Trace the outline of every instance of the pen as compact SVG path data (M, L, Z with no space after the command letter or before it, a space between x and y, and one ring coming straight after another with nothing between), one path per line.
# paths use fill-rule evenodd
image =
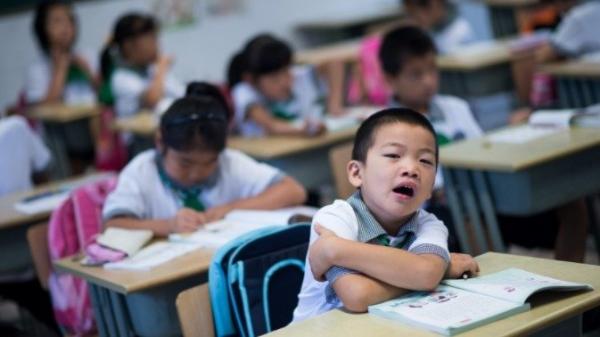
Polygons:
M466 272L462 274L462 279L463 279L465 280L469 278L469 274L470 273Z

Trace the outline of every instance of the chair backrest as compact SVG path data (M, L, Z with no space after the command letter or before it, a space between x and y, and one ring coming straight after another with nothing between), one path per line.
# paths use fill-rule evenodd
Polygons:
M213 337L215 336L211 303L210 302L209 287L206 283L180 292L176 299L176 306L181 327L183 333L183 337Z
M27 238L36 274L43 289L48 289L48 281L51 269L51 263L48 248L48 223L39 223L31 226L27 231Z
M352 156L353 142L348 142L331 148L329 152L329 157L330 165L335 184L337 197L341 199L346 199L352 195L356 189L356 188L349 183L347 176L346 167Z
M310 224L298 224L287 226L275 226L250 232L218 250L214 255L209 272L210 293L215 323L215 333L216 337L233 336L249 337L261 335L284 326L290 322L297 303L304 272L304 263L309 242Z

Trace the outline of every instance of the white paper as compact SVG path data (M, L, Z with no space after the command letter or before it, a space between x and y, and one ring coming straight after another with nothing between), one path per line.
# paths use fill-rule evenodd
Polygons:
M199 248L197 245L160 241L152 244L144 248L134 255L121 261L104 264L104 268L109 269L142 270L147 270L169 261L177 257L181 256Z
M318 208L301 206L302 207L292 207L275 210L244 210L242 209L229 212L225 217L226 220L237 221L248 223L255 223L265 225L286 225L291 217L297 214L305 215L311 217L318 211Z
M522 144L553 134L562 132L565 129L561 129L552 127L541 127L529 125L524 125L515 127L491 133L485 137L490 143L499 143Z
M61 203L65 201L68 198L70 191L66 190L61 192L51 194L34 200L28 201L21 201L15 204L14 206L17 211L21 213L30 215L35 214L50 212L59 207Z

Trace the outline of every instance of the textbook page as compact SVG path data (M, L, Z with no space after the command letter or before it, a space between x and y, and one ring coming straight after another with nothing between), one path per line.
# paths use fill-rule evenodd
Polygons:
M197 245L161 241L152 244L142 249L136 254L121 261L108 263L107 263L102 266L106 269L142 270L147 270L169 261L177 257L181 256L199 248Z
M209 223L193 233L175 233L169 235L169 241L176 242L182 242L193 243L208 248L218 248L230 241L248 232L269 226L270 225L258 225L254 223L250 223L223 219L215 222Z
M95 240L100 244L106 247L126 253L128 256L132 256L136 253L148 242L152 239L154 233L150 230L142 229L128 229L112 227L109 227Z
M542 127L527 124L506 129L490 133L484 137L491 143L499 143L522 144L553 134L564 132L564 129L560 129L553 127Z
M525 303L528 297L537 292L544 290L567 291L585 289L592 289L589 285L560 280L529 272L521 269L514 268L510 268L499 272L483 276L466 279L445 280L441 283L454 287L486 295L520 304Z
M70 190L62 189L56 191L48 192L44 192L27 198L15 204L14 207L18 212L29 215L50 212L57 208L69 197Z
M416 292L402 297L369 307L369 313L398 321L447 335L455 334L529 309L529 304L518 304L443 285L439 285L435 292Z

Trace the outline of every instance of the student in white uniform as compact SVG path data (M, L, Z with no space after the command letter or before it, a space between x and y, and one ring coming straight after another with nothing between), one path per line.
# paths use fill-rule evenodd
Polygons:
M33 29L40 51L36 61L29 66L25 88L27 102L31 104L42 103L51 103L62 102L68 104L90 104L96 102L96 88L99 82L97 74L97 62L92 53L85 53L75 50L74 46L77 35L77 22L71 6L59 1L47 1L40 4L36 10L33 22Z
M12 116L0 119L0 152L3 158L0 162L0 196L14 192L30 190L33 185L32 179L35 174L41 173L47 168L51 158L48 150L41 140L31 129L24 118L20 116Z
M102 76L104 81L101 96L104 102L113 103L117 117L125 117L135 115L143 109L149 109L161 113L177 98L182 97L186 91L184 85L175 78L171 72L172 58L160 53L158 38L159 28L157 22L152 16L139 13L128 13L118 19L113 29L111 41L102 52L101 61Z
M292 66L293 54L287 43L267 34L261 34L251 39L242 50L232 58L228 71L228 83L230 87L234 106L236 130L243 136L285 135L308 136L318 133L323 130L323 125L319 122L326 105L329 109L335 103L326 101L326 86L323 79L327 76L312 66Z
M197 90L191 90L192 95L176 100L161 118L160 129L156 140L157 148L141 153L130 162L121 173L117 187L108 197L103 210L104 225L131 228L144 228L153 230L156 235L164 236L174 232L189 232L208 222L220 219L227 213L235 208L252 209L274 209L301 204L307 198L303 187L292 178L266 164L257 162L239 151L226 148L227 124L227 108L222 104L223 98L214 98L215 89L202 94Z
M570 8L553 34L549 43L538 51L536 57L539 62L550 61L559 58L575 58L600 51L600 39L598 36L598 31L600 19L600 1L594 0L585 2L579 5L574 6L578 1L560 1L565 8Z

